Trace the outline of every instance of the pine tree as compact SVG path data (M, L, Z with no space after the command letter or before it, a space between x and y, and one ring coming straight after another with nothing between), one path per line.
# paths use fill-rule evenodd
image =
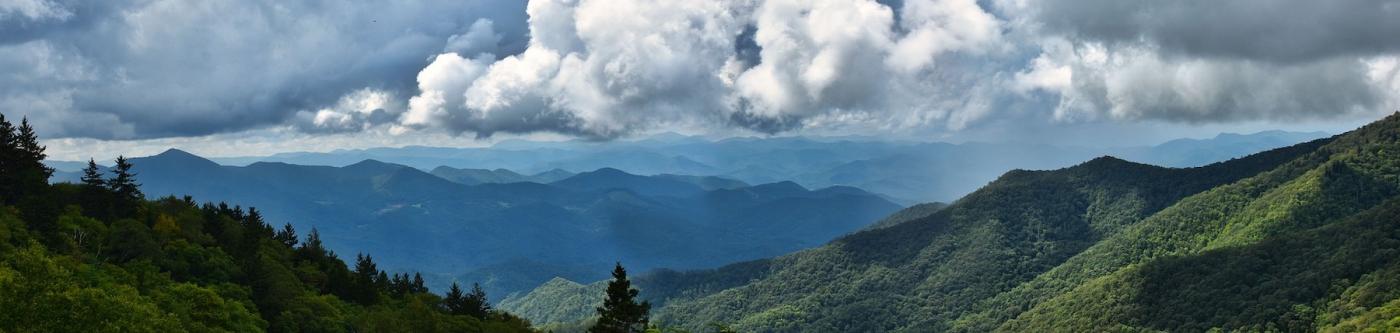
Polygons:
M18 129L18 134L15 139L21 154L21 161L28 165L23 166L31 172L38 172L35 176L39 177L40 185L46 185L48 179L52 176L53 170L42 163L47 157L46 152L46 147L39 143L38 137L33 128L28 122L27 117L22 119L21 125Z
M486 294L479 284L474 282L472 290L465 298L463 303L465 307L465 314L472 316L479 319L485 319L491 310Z
M45 152L46 148L39 143L37 134L26 118L22 120L21 125L17 128L0 114L0 203L16 203L21 199L41 192L48 188L48 180L52 174L53 170L42 163L47 156Z
M443 302L443 306L446 308L447 313L454 315L467 315L466 297L463 292L458 283L453 282Z
M90 159L87 167L83 169L83 175L81 178L82 183L87 186L94 188L100 188L106 186L100 169L93 159Z
M376 303L378 299L379 285L378 281L384 272L379 271L371 256L361 254L357 254L357 260L353 274L352 287L354 296L352 300L364 305L371 305Z
M19 146L15 140L16 134L12 123L7 120L2 113L0 115L0 203L12 203L17 196L15 192L20 173L18 168L20 153Z
M631 287L625 270L618 262L613 273L613 279L609 284L606 291L606 298L602 307L596 309L600 317L595 325L588 330L592 333L638 333L646 331L649 320L650 303L645 301L638 303L637 298L639 291Z
M294 248L298 242L298 238L295 231L294 227L289 223L287 223L282 230L278 231L274 238L276 240L284 244L289 248Z
M319 262L329 257L334 255L325 248L322 242L317 229L314 228L307 234L306 239L296 251L298 258L302 260L307 260Z
M116 161L113 171L114 176L106 182L108 189L115 193L121 198L131 200L139 200L145 197L140 190L139 185L135 180L136 174L132 172L133 165L123 156L119 156Z
M422 278L421 273L415 272L413 279L412 286L412 293L427 293L428 289L426 288L424 279Z

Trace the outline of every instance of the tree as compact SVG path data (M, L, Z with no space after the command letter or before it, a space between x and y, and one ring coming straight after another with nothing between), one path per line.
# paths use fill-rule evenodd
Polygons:
M43 160L47 157L45 153L46 148L39 143L37 135L31 125L27 122L27 118L22 119L21 125L17 128L0 114L0 202L12 204L17 202L21 199L31 196L47 189L49 178L54 170L43 164Z
M0 114L0 203L9 203L14 199L15 184L17 180L19 158L20 154L18 146L15 140L16 134L12 123L7 120L3 114Z
M23 163L26 163L25 167L32 172L37 172L37 177L38 175L45 185L51 176L54 170L41 163L47 156L45 153L46 147L39 143L37 135L32 127L28 122L27 117L22 119L21 125L18 129L18 134L15 138L16 143L20 151Z
M443 305L448 313L454 315L467 315L466 298L458 283L453 282L443 302Z
M352 280L352 300L363 305L371 305L377 303L379 289L379 279L383 272L379 271L371 256L361 254L357 254L357 258Z
M81 177L81 181L84 185L95 188L99 188L105 186L105 182L100 169L93 159L90 160L87 167L83 169L83 176Z
M116 160L113 172L114 176L107 181L107 187L121 198L131 200L137 200L145 198L140 189L140 184L136 183L135 176L137 175L132 171L133 165L123 156L119 156Z
M470 293L464 293L458 284L454 282L445 297L443 304L449 314L471 316L480 319L485 319L489 314L491 310L486 294L479 284L474 283Z
M485 319L490 312L491 308L486 295L484 291L478 283L473 283L472 291L466 296L464 302L466 314L481 319Z
M429 292L425 285L425 282L421 275L421 273L415 272L412 284L412 293L424 293Z
M287 223L282 230L278 231L274 238L276 240L284 244L289 248L294 248L298 242L298 238L295 231L294 227L289 223Z
M625 270L618 262L613 273L613 279L608 285L606 292L606 298L602 307L596 309L600 317L595 325L588 330L592 333L636 333L645 332L649 321L650 303L645 301L638 303L637 298L639 291L631 287Z

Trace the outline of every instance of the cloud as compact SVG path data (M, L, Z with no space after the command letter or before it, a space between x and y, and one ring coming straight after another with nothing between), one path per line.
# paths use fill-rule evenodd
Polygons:
M0 20L7 20L11 19L35 21L58 20L66 20L74 14L68 9L46 0L10 0L0 4Z
M4 76L19 78L0 86L0 100L9 100L14 114L63 119L45 122L41 130L50 136L113 139L204 135L270 126L304 125L305 113L322 113L321 120L355 113L326 113L321 111L335 108L347 95L367 89L405 96L415 93L414 74L423 67L427 58L444 50L444 41L457 34L476 44L488 40L502 45L474 45L479 51L496 52L524 38L523 3L490 1L257 1L239 0L181 1L161 0L61 1L7 1L0 9L0 53L45 53L43 57L6 58ZM33 100L35 96L63 96L63 103L21 105L16 101ZM470 25L482 18L493 19L489 38L481 39L482 31ZM112 129L87 125L84 119L103 119ZM305 126L314 130L328 129L322 126Z
M1309 0L1245 0L1223 1L1199 0L1170 1L1133 0L1045 0L1028 2L1035 19L1049 32L1070 36L1078 39L1130 45L1145 43L1157 46L1163 55L1206 58L1247 59L1266 62L1288 63L1321 60L1339 56L1362 57L1400 52L1400 19L1400 1L1386 0L1315 1Z
M955 70L934 70L936 59L947 53L983 54L999 45L1001 22L971 0L927 0L902 2L903 18L897 24L893 8L869 0L679 1L537 1L527 5L531 42L525 51L488 64L441 56L419 74L420 93L412 99L403 125L414 128L434 127L486 137L496 133L552 132L605 139L659 127L693 126L736 127L762 132L773 132L809 127L841 118L888 124L914 113L932 119L963 111L957 102L929 98L955 95L930 90L965 91L964 87L944 87L923 82L941 76L960 76ZM429 84L426 77L438 82L447 68L466 68L448 85ZM954 108L929 108L930 103ZM485 72L474 70L485 64Z
M1025 44L1038 46L1041 54L1015 75L1011 88L1020 92L1043 91L1059 97L1053 108L1054 119L1065 121L1090 121L1101 119L1124 121L1151 120L1198 123L1268 120L1285 121L1334 118L1357 114L1376 114L1394 107L1400 91L1388 85L1383 75L1377 75L1374 64L1400 51L1400 22L1392 19L1400 14L1400 1L1353 1L1331 2L1297 1L1052 1L1024 2L1012 10L1024 14L1018 28L1035 34Z
M1057 47L1037 58L1029 71L1017 74L1016 83L1020 89L1042 89L1060 94L1060 102L1055 109L1055 117L1062 120L1083 120L1104 116L1114 119L1155 119L1184 122L1209 122L1263 119L1302 119L1365 111L1383 103L1386 95L1395 93L1382 90L1366 72L1366 65L1358 59L1339 58L1288 66L1248 60L1183 60L1164 56L1150 48L1108 48L1095 44Z
M281 128L325 136L368 131L399 134L426 132L485 137L502 134L552 133L603 140L657 130L736 133L823 132L868 133L954 132L982 126L1001 126L1006 119L1055 123L1162 121L1183 124L1329 119L1390 110L1400 105L1396 58L1400 50L1400 0L1361 0L1334 2L1292 0L1186 1L1108 0L649 0L415 1L127 0L11 0L0 4L0 103L11 114L29 115L48 136L111 139L182 137Z
M447 43L443 51L456 53L460 55L472 56L484 53L491 54L498 54L503 37L495 32L494 23L492 20L483 18L478 20L471 25L466 33L453 35L449 37Z
M332 106L313 111L301 111L296 114L296 127L307 132L359 132L380 125L396 122L403 112L402 105L391 92L371 89L362 89L341 97L339 101Z

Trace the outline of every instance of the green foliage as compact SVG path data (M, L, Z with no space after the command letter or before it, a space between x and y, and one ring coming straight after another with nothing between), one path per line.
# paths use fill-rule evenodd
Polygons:
M324 248L315 229L300 243L292 227L275 232L256 209L218 204L196 205L192 198L144 200L129 162L120 157L111 179L101 180L93 162L84 185L47 185L42 150L26 121L16 130L0 116L0 138L5 142L0 167L0 253L0 332L501 332L532 332L529 322L484 307L485 294L479 291L470 296L483 302L475 316L448 313L439 297L429 293L420 275L397 274L393 282L364 255L363 275L373 277L359 284L343 261ZM16 175L27 173L43 176L37 182Z

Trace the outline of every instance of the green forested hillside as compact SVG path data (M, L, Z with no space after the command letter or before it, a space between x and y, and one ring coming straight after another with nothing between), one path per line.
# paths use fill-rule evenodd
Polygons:
M660 305L656 322L695 328L718 322L753 331L1094 331L1311 330L1353 331L1363 327L1397 326L1400 236L1400 198L1400 114L1346 134L1197 168L1175 169L1138 164L1107 157L1055 171L1015 171L927 217L842 237L826 246L781 257L705 271L659 273L637 279L645 297Z
M274 229L256 209L218 204L196 204L190 197L145 201L125 159L120 159L109 178L93 165L81 184L48 185L46 179L52 171L43 166L44 150L26 123L16 130L0 115L0 332L530 332L530 323L502 312L467 309L455 305L484 301L484 296L455 294L445 298L429 293L420 275L387 274L367 255L357 256L355 267L348 267L338 255L326 249L314 229L302 237L288 225Z

